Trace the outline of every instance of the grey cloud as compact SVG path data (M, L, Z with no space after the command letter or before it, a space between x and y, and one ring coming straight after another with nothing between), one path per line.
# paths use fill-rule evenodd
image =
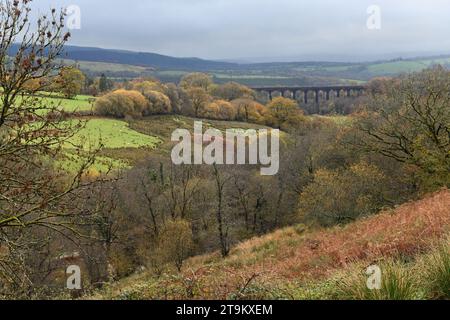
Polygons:
M177 56L196 56L210 59L256 57L264 59L315 56L351 56L357 53L374 56L378 54L402 52L450 52L450 40L448 36L450 29L450 0L408 0L317 0L313 1L299 0L131 0L127 1L111 0L39 0L35 4L41 11L53 5L59 6L78 4L82 11L82 29L74 32L72 44L155 52ZM370 31L366 28L367 8L373 4L379 5L382 10L382 30Z

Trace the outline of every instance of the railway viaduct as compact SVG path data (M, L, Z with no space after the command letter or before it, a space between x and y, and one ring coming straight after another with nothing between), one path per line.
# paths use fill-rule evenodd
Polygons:
M307 104L312 91L314 94L315 103L319 103L321 96L326 100L330 100L331 96L334 94L335 97L348 96L359 96L364 92L365 88L364 86L354 85L337 85L335 86L300 86L278 87L252 87L253 90L260 93L264 93L268 96L270 100L275 97L273 93L277 93L282 96L287 97L287 96L292 98L298 100L302 99L305 104Z

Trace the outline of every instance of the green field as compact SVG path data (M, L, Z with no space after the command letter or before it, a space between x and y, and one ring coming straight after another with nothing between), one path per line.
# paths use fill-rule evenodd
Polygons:
M108 119L92 119L87 122L84 128L73 137L72 137L67 145L70 148L72 144L75 145L83 145L86 150L90 148L97 148L101 145L105 148L109 149L132 148L144 148L155 149L162 141L158 138L141 133L140 133L129 128L129 125L123 121Z
M93 108L93 102L95 98L91 96L79 95L72 99L67 99L55 93L47 93L47 92L36 98L40 100L39 106L42 105L45 109L57 108L60 110L68 112L83 111L91 111ZM22 100L19 96L17 103L20 104ZM41 113L46 113L49 111L44 109ZM36 100L31 103L36 104Z
M68 59L63 59L62 62L67 65L78 65L80 69L90 72L97 73L110 73L121 72L134 73L138 74L143 73L147 71L152 68L130 65L111 63L102 62L80 61L76 61Z
M98 149L101 143L102 148L96 163L91 167L100 172L105 172L111 167L114 169L127 169L138 163L147 157L153 154L158 154L167 156L171 151L173 144L170 137L175 129L185 129L192 131L194 127L194 122L200 120L188 117L167 115L168 116L155 116L139 120L132 120L129 124L124 121L108 119L93 119L86 122L85 127L66 143L67 154L64 158L60 160L60 167L71 172L75 171L82 165L82 158L72 152L76 146L83 146L85 151ZM215 121L203 120L204 129L213 128L219 129L223 132L227 129L233 128L246 130L252 128L258 129L267 127L258 125L239 122Z
M397 74L413 72L417 72L434 65L440 64L444 65L446 64L450 64L450 58L439 58L435 59L411 60L389 62L385 63L375 64L368 66L369 71L374 74L393 75Z
M150 153L162 143L161 139L132 130L126 122L117 120L107 119L93 119L86 122L84 128L81 130L65 144L66 152L62 158L58 160L57 166L61 169L70 172L77 172L83 164L84 160L82 155L73 153L75 146L82 146L85 151L95 150L102 146L94 164L89 168L89 172L105 173L112 169L116 170L125 169L129 169L136 162Z
M43 101L49 104L49 105L53 105L60 106L60 109L67 112L84 111L88 111L92 110L93 106L93 97L89 96L82 95L78 95L73 99L69 99L57 97L49 97L43 98Z

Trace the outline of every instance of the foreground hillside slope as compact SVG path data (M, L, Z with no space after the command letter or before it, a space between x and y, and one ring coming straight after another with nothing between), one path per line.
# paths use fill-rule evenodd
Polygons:
M234 248L227 259L221 259L217 253L193 258L186 263L182 274L169 272L157 278L145 272L110 286L93 297L97 299L176 299L180 298L197 299L223 299L254 298L299 299L372 298L381 299L448 298L450 267L449 249L450 213L450 190L443 190L418 201L408 203L393 210L389 210L346 226L323 230L309 231L303 226L290 227L265 236L247 241ZM367 267L374 264L379 265L384 273L383 290L374 293L364 289L367 277L364 273Z

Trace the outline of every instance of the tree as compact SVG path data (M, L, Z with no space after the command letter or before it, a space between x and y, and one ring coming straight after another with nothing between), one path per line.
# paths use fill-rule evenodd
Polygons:
M63 67L60 71L57 79L56 80L58 90L63 93L65 97L69 99L73 99L76 95L80 94L85 84L85 77L83 73L78 69L74 67Z
M102 92L106 92L112 90L114 86L114 84L111 80L107 78L105 74L102 74L99 80L99 91Z
M152 91L154 91L163 93L166 89L165 85L161 84L159 81L155 80L136 80L132 85L132 89L141 92L144 96L147 92Z
M302 111L298 108L298 103L294 100L282 97L277 97L272 100L267 106L266 120L268 124L276 128L284 130L295 129L299 125L305 120Z
M182 111L182 99L180 96L180 91L178 87L174 84L169 82L166 86L166 90L165 91L166 95L170 100L171 105L174 113L181 113Z
M205 108L210 100L210 96L208 94L205 89L199 87L195 87L187 90L187 95L190 101L193 112L195 117L198 118L203 113Z
M216 186L216 200L217 198L216 218L218 234L220 245L222 257L227 257L230 251L229 235L229 231L227 225L226 225L224 208L225 204L225 187L229 179L229 178L221 174L216 164L214 164L213 169L213 175L215 180Z
M211 91L213 95L224 100L230 101L242 98L251 98L254 96L254 92L249 88L243 85L233 82L229 82L218 86Z
M80 168L73 176L56 170L51 160L64 155L63 145L71 137L82 127L82 123L75 121L66 123L58 111L58 106L50 105L37 96L45 86L45 80L54 81L59 69L56 62L71 34L64 31L64 12L53 9L50 14L38 18L36 25L32 25L31 9L29 0L0 1L0 90L2 94L0 101L0 251L0 290L29 293L28 289L31 285L29 274L39 272L27 263L27 255L47 243L51 238L45 234L57 235L62 234L68 237L79 237L79 232L77 228L80 224L80 207L83 202L82 193L89 185L82 181L83 174L95 159L95 154L82 153L82 146L74 146L75 151L84 156ZM83 212L83 224L89 224L89 212ZM38 85L31 87L26 84L33 80Z
M312 219L325 226L351 222L362 216L366 216L377 212L381 209L383 202L383 185L385 177L376 166L360 163L343 170L331 170L321 169L316 172L314 176L314 181L305 188L300 197L300 211L306 219Z
M244 98L237 99L230 102L235 106L237 113L237 120L240 121L255 123L259 123L263 122L264 116L266 112L266 108L264 106L253 100Z
M191 224L185 220L177 219L179 220L171 220L167 222L159 239L158 253L163 257L163 261L169 263L173 263L179 272L181 271L184 261L192 252L194 246Z
M230 121L235 120L237 113L235 106L228 102L224 100L217 100L208 104L204 109L200 115L205 118L209 119L226 120Z
M37 92L35 91L42 87L41 79L31 79L25 83L25 87L28 92L30 93Z
M208 75L203 73L191 73L186 75L181 79L180 83L180 87L181 87L186 90L194 88L200 88L206 91L207 92L210 88L213 83L211 76Z
M149 104L149 106L144 115L161 114L167 114L172 112L172 107L170 99L163 93L156 91L147 91L144 95L147 100L148 100Z
M134 90L138 91L144 96L145 96L149 103L148 108L144 111L144 115L161 114L167 114L172 112L172 104L171 100L165 93L170 90L163 84L157 81L144 80L146 81L140 81L136 83L132 86ZM171 96L175 99L176 97Z
M377 86L371 85L376 88L370 91L369 100L360 114L357 128L363 133L358 145L369 151L375 152L405 164L417 167L420 171L423 179L428 180L427 185L437 187L450 184L450 72L440 67L436 67L398 79L378 80Z

